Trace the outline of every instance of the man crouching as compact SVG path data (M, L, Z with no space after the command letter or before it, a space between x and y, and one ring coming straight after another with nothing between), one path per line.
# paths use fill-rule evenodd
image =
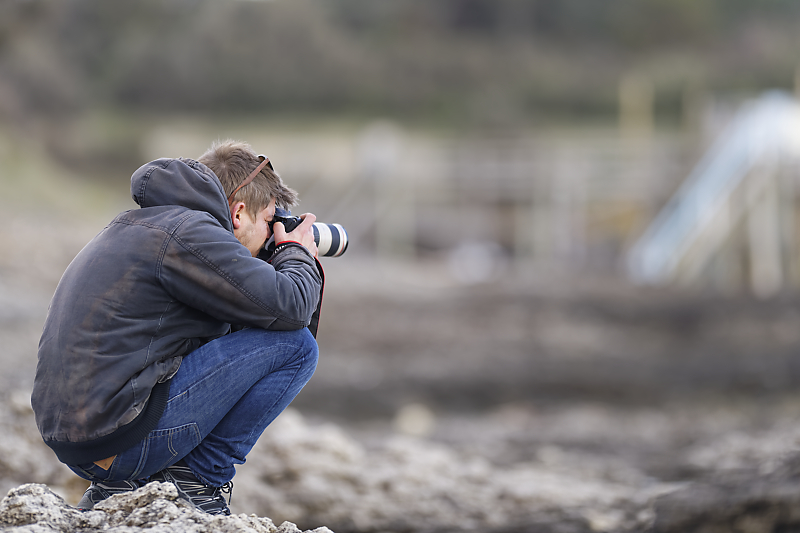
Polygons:
M287 234L281 223L271 224L276 206L287 209L297 203L297 193L284 185L268 158L256 155L247 143L228 141L215 144L198 159L159 159L139 168L131 178L131 195L140 208L121 213L80 252L66 270L53 297L40 341L32 401L40 434L62 462L91 484L78 506L86 510L113 494L133 490L149 481L173 482L182 496L210 514L231 514L223 493L229 490L236 464L242 464L264 429L285 409L312 376L319 356L315 338L323 281L311 228L316 216L307 213L299 226ZM262 247L274 236L275 252L266 258Z

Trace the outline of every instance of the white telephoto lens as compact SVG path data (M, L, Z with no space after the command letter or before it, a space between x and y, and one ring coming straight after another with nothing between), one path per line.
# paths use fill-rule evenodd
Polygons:
M336 257L342 255L346 250L348 246L348 241L347 234L344 228L339 224L313 223L314 238L317 245L319 255L327 257Z

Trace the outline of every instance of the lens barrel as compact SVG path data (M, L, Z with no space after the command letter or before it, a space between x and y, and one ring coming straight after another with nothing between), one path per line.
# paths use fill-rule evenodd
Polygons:
M341 224L314 223L312 227L315 242L318 249L318 255L328 257L336 257L342 255L347 249L349 243L347 233ZM268 223L271 231L274 222L281 222L284 226L286 233L290 232L296 228L303 220L298 216L292 216L289 211L281 208L276 208L273 220Z
M314 223L312 226L315 242L317 246L319 255L326 257L337 257L342 255L347 249L349 243L346 231L341 224Z

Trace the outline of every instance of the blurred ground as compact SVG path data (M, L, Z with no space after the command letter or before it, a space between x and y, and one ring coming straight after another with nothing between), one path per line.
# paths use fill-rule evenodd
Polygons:
M796 326L800 303L791 298L769 301L637 289L609 280L564 280L553 276L527 284L512 278L479 287L448 286L446 272L431 265L378 280L378 264L348 273L354 267L344 258L328 263L329 288L320 330L321 362L316 376L293 404L305 413L346 424L372 438L393 430L415 432L455 447L477 451L497 464L508 465L558 453L594 454L615 464L626 463L662 480L690 479L701 468L691 450L721 438L757 437L762 431L793 427L800 412L798 343L800 335ZM786 441L787 452L798 442Z

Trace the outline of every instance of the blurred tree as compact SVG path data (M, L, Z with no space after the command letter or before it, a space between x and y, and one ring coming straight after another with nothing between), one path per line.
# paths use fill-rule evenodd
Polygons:
M262 113L281 111L340 114L353 113L432 117L444 120L504 122L525 121L542 114L615 113L618 80L638 64L659 70L655 80L676 88L691 68L702 74L714 89L734 85L765 86L792 80L797 60L799 3L788 0L467 0L380 2L369 0L278 0L267 2L232 0L146 0L118 3L95 0L7 0L0 3L0 113L6 116L70 115L97 106L137 110Z

